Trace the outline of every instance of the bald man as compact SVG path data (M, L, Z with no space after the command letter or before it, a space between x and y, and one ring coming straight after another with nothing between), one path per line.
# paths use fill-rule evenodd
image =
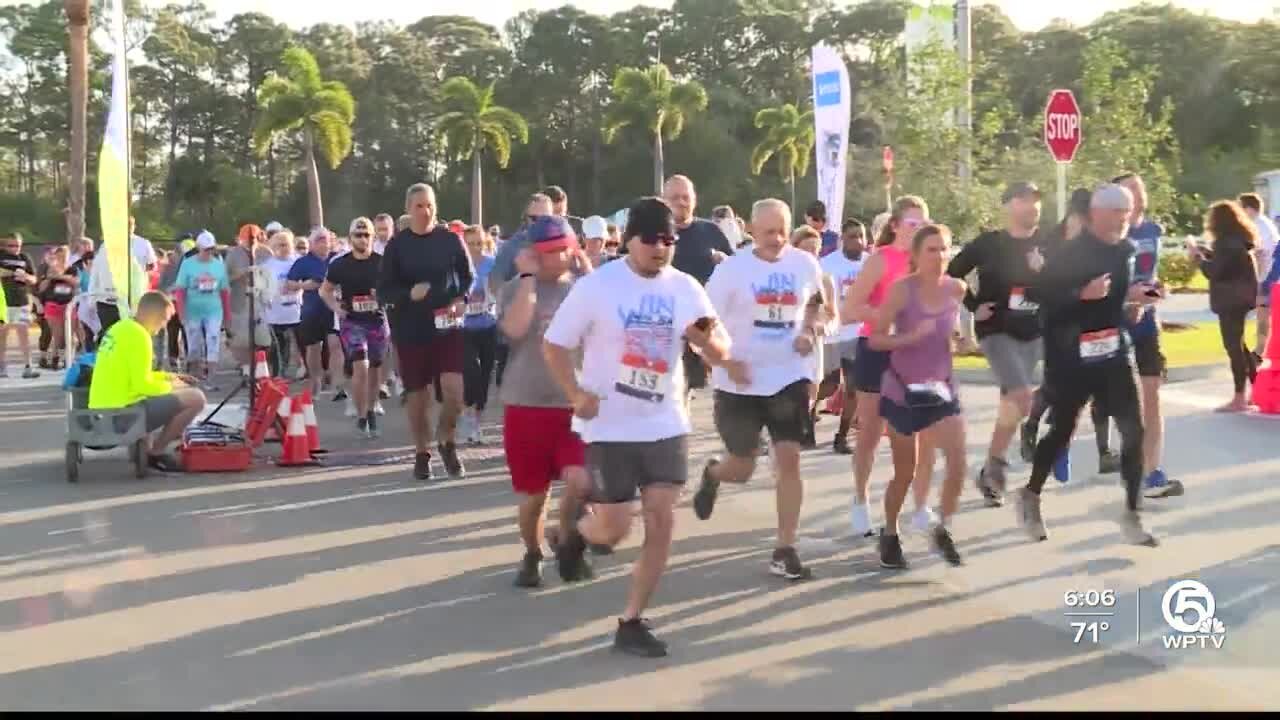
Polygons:
M664 184L663 199L671 208L676 222L678 239L672 263L673 267L692 276L705 286L717 264L735 252L724 234L714 222L694 217L697 201L696 191L691 180L683 175L674 175ZM683 360L687 381L686 392L706 388L707 369L701 358L686 345Z

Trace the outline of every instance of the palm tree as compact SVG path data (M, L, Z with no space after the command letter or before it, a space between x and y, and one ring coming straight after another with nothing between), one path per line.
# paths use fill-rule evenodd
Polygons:
M71 104L70 120L71 130L69 195L67 217L68 243L85 235L85 208L86 190L85 181L87 158L86 118L88 97L88 50L89 0L64 0L64 11L67 18L69 35L69 85Z
M800 114L796 106L788 103L779 107L762 109L756 115L754 123L756 128L766 130L765 137L754 147L751 158L751 168L754 175L760 175L765 164L773 157L778 157L780 175L790 183L792 212L796 210L796 177L807 174L815 140L814 112L810 110Z
M462 159L472 159L471 215L473 224L482 224L482 157L485 152L491 152L499 168L506 168L509 162L513 138L523 145L529 142L529 131L526 121L518 114L507 108L494 104L494 82L481 89L466 77L453 77L444 82L440 89L443 106L447 111L437 119L437 128L444 136L449 152Z
M330 167L336 169L352 150L352 125L355 114L355 103L347 87L339 81L323 81L316 61L310 52L294 46L284 51L281 60L283 74L273 72L265 78L258 91L259 115L253 138L255 152L264 157L280 134L300 131L304 148L308 186L309 218L312 226L323 226L323 208L315 155L317 148Z
M605 142L612 143L620 129L634 125L641 125L651 134L654 144L654 174L655 192L660 194L665 177L663 150L663 139L672 140L680 135L688 118L707 109L708 99L706 89L695 80L677 84L666 65L659 63L646 69L622 68L617 72L612 85L614 102L606 113L603 131Z

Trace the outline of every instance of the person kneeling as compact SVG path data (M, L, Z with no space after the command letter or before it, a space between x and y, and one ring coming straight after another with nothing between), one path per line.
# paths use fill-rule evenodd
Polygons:
M89 408L94 409L120 409L141 404L144 410L147 434L160 430L154 437L147 437L147 465L163 472L181 472L181 463L164 452L168 446L181 438L181 434L206 405L203 391L186 385L194 383L188 378L153 370L152 338L167 325L174 312L173 302L161 292L148 292L140 298L135 318L122 318L106 332L99 347L89 394Z

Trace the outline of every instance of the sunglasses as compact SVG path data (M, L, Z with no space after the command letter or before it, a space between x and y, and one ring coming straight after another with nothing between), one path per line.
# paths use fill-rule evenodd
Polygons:
M358 238L367 239L371 237L371 234L368 232L357 232L352 234L352 238Z
M663 233L638 236L643 244L651 246L655 246L660 243L665 246L670 247L676 244L677 239L674 235Z

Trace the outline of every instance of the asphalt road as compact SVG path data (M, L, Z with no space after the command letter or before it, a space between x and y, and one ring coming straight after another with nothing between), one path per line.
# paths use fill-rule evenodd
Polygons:
M1017 531L1011 509L983 509L969 484L954 529L966 565L952 569L930 554L922 536L906 537L910 571L881 572L871 543L848 538L849 460L821 448L803 455L807 490L800 551L816 572L813 581L788 585L766 573L775 523L772 480L764 462L749 487L724 490L712 521L698 522L685 501L679 509L671 567L649 614L672 654L659 662L620 656L608 649L640 537L634 533L612 557L596 559L598 580L566 588L548 562L544 588L529 593L511 585L520 550L496 426L486 428L489 445L468 451L469 478L425 485L411 481L406 463L280 470L262 462L251 474L131 478L122 450L88 457L78 486L63 480L64 401L49 379L0 381L0 703L6 709L1028 709L1280 709L1280 547L1279 424L1269 417L1217 416L1208 409L1225 399L1230 381L1219 377L1172 386L1167 393L1167 466L1189 489L1185 497L1147 503L1149 525L1163 542L1157 550L1122 545L1114 519L1123 503L1115 478L1094 479L1093 439L1083 434L1074 445L1076 484L1047 489L1043 503L1052 538L1034 545ZM1215 596L1222 648L1165 650L1161 599L1173 582L1200 579ZM338 461L385 460L408 452L403 420L392 406L383 440L373 447L352 438L338 403L320 403L322 437ZM993 421L995 393L989 386L965 387L971 467L978 466ZM692 465L716 450L707 398L697 399ZM1115 591L1110 607L1067 608L1064 595L1070 591ZM872 485L876 504L890 470L884 449ZM829 440L835 419L823 418L818 433ZM1087 623L1078 643L1071 622ZM1072 610L1110 614L1067 618Z

